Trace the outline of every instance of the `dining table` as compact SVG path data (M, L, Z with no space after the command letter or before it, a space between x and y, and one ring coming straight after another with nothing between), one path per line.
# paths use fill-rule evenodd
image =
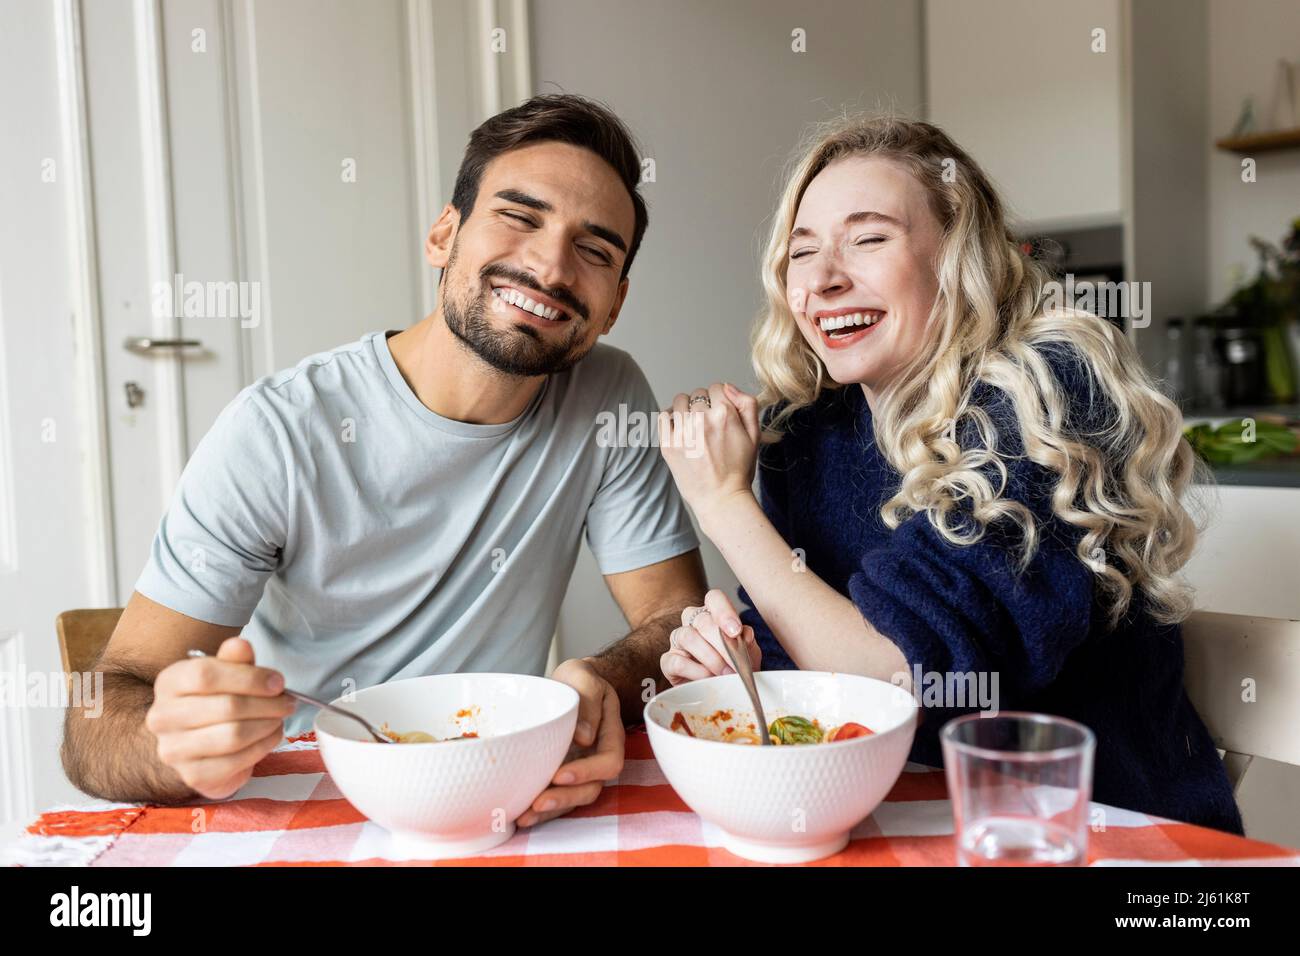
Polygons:
M347 802L326 771L313 732L291 737L257 764L249 781L231 797L177 806L97 802L52 808L32 821L0 854L8 866L163 867L497 866L616 866L697 867L757 865L724 850L720 829L695 814L674 791L656 762L644 726L627 729L624 766L593 803L532 827L518 829L506 843L470 857L434 859L406 848ZM1300 850L1093 802L1090 813L1087 866L1300 866ZM909 762L883 802L854 828L844 850L806 866L946 867L956 865L953 815L943 770Z

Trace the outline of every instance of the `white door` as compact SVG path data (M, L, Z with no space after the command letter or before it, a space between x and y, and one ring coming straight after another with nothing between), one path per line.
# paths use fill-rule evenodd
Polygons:
M0 96L5 122L0 137L0 319L0 671L11 684L32 673L63 687L52 620L63 609L124 604L147 557L152 536L185 460L223 406L253 379L374 330L406 327L433 308L434 273L422 262L422 236L447 198L468 131L486 115L528 94L527 21L524 0L167 0L17 0L7 4L0 40ZM40 706L23 690L21 706L0 707L0 820L25 817L56 802L80 799L62 776L57 753L63 718L61 699Z
M403 327L419 317L417 218L411 182L404 84L401 4L312 3L230 4L209 0L156 3L115 0L84 5L95 181L115 184L111 192L97 191L108 417L116 540L117 594L125 601L145 560L157 519L189 454L224 405L251 380L384 325Z

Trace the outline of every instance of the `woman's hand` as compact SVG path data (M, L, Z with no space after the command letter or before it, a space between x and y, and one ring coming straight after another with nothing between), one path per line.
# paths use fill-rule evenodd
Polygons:
M734 673L719 628L725 628L729 634L742 637L753 670L760 670L761 654L751 627L742 626L738 615L724 592L713 588L707 593L705 607L685 607L682 616L683 626L670 633L670 650L661 656L661 670L672 685L694 680Z
M677 394L671 411L659 414L659 439L661 451L683 496L703 523L707 514L718 505L737 495L751 495L760 431L756 399L728 384L716 383L705 389L697 389L689 395Z

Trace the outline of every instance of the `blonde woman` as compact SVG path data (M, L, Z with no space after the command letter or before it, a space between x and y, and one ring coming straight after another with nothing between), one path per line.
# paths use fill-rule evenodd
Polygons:
M740 582L741 613L720 590L710 591L704 607L687 609L660 666L673 684L729 672L717 628L744 635L755 666L859 673L911 685L967 675L986 697L924 708L912 759L939 766L938 731L949 715L987 707L1052 712L1082 721L1097 734L1094 795L1101 802L1240 833L1242 823L1214 744L1185 694L1179 622L1190 610L1192 596L1178 576L1197 534L1182 501L1195 469L1176 408L1157 391L1124 334L1091 314L1048 310L1048 276L1009 239L1000 199L976 163L937 127L885 117L848 123L819 136L793 170L775 217L762 272L768 302L753 339L753 361L763 389L756 399L724 383L675 397L675 416L661 415L661 448L682 493ZM757 461L761 504L750 490Z

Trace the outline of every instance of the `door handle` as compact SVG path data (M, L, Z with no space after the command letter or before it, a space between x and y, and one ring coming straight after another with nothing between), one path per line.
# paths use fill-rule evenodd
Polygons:
M139 336L125 338L124 346L127 350L139 352L147 352L159 349L202 347L201 341L193 339L157 338Z

